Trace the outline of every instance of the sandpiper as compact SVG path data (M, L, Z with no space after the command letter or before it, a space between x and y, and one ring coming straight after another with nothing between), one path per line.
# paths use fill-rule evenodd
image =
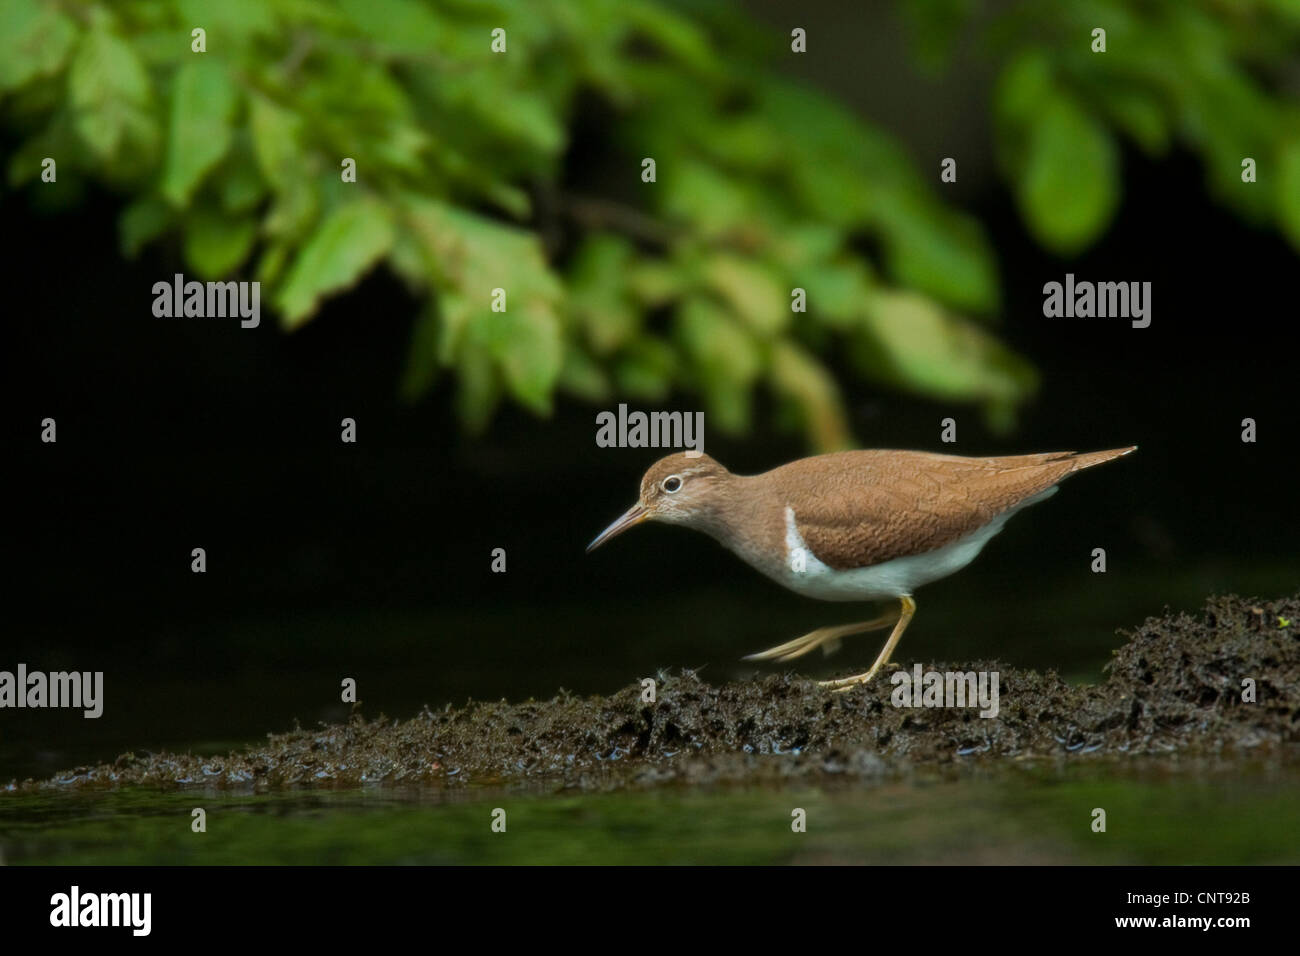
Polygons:
M900 608L868 621L823 628L747 658L753 660L790 660L850 635L894 626L890 635L869 671L821 684L841 691L869 681L887 664L916 609L914 590L967 566L1014 513L1051 495L1066 476L1133 452L1136 446L1087 453L1059 452L1006 457L972 458L911 451L859 450L803 458L756 476L736 476L708 455L677 453L660 459L643 475L638 502L590 543L588 552L636 524L651 520L687 526L708 534L755 569L801 595L832 601L894 599Z

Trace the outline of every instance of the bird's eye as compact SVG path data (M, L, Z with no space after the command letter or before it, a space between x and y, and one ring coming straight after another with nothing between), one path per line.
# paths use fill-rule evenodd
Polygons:
M676 475L672 475L664 479L661 486L666 493L675 493L681 488L683 483L681 478Z

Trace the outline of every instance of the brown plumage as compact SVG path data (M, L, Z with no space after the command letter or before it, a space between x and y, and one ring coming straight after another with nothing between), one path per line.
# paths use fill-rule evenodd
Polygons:
M861 568L915 553L937 550L986 525L997 516L1046 491L1071 473L1131 452L1133 447L1088 453L1061 452L992 458L968 458L920 452L879 450L851 451L798 460L756 477L771 484L779 498L799 501L796 515L799 529L810 551L825 564L836 569Z
M840 689L870 680L889 658L914 612L913 589L961 569L972 560L1014 512L1051 494L1060 481L1077 471L1126 455L1137 446L1088 453L1060 452L1004 457L970 458L911 451L881 450L850 451L801 459L755 476L736 476L707 455L672 454L658 461L643 475L639 501L592 542L588 551L646 519L682 525L707 533L765 575L800 594L827 600L899 599L900 612L866 622L821 629L755 656L761 659L788 660L853 633L894 625L892 634L869 672L830 683Z

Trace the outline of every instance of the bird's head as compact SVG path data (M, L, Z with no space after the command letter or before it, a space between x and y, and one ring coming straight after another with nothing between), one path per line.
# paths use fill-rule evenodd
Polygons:
M708 455L689 456L685 453L675 453L661 459L651 466L642 478L638 502L596 537L587 548L588 552L633 526L647 520L702 527L709 523L716 511L721 487L732 473Z

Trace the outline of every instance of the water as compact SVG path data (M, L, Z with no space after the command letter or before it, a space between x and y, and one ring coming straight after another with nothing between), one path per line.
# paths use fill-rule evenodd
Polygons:
M800 864L831 863L895 864L1300 864L1300 802L1294 799L1300 771L1261 764L1167 766L1099 763L1060 768L988 767L972 775L929 772L904 781L863 788L657 790L584 795L425 788L231 795L205 791L26 795L0 798L0 852L8 864L597 864L624 863ZM192 810L200 806L207 812L207 833L191 832ZM792 833L792 811L806 811L806 833ZM505 833L492 832L493 810L505 810ZM1106 832L1093 832L1094 809L1106 810Z

